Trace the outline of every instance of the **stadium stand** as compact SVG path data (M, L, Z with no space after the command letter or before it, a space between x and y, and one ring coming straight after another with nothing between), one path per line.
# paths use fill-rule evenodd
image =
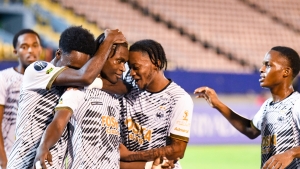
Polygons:
M95 20L97 24L105 28L120 28L124 33L129 41L132 42L142 39L149 38L154 39L161 43L164 47L167 55L170 61L170 69L172 70L177 69L191 71L238 72L252 72L251 68L242 66L238 63L231 61L224 57L219 56L215 51L206 49L199 44L191 41L186 37L181 35L175 30L170 29L163 24L155 21L150 17L145 16L138 11L131 8L130 4L122 3L118 0L103 1L91 0L77 0L73 1L67 0L60 0L63 6L74 9L76 11L80 14L84 14L90 20Z
M217 0L212 1L208 0L196 1L197 0L183 1L178 0L168 1L162 1L156 0L152 1L144 0L124 0L127 2L139 4L135 6L140 6L150 11L164 20L170 21L175 27L182 27L188 32L217 47L227 53L232 53L232 55L258 67L261 65L261 57L265 54L267 50L274 46L279 45L289 46L298 50L298 45L300 42L300 35L275 21L262 13L255 11L243 2L232 0L227 1ZM294 1L294 3L300 3L295 1Z

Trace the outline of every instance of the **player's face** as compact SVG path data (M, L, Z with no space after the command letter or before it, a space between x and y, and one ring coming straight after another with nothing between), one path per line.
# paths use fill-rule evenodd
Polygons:
M130 69L130 74L134 79L139 88L140 89L145 90L153 84L153 81L157 71L157 69L152 63L147 53L137 52L133 51L135 52L129 52L129 61L128 61Z
M56 54L56 56L58 60L55 65L55 66L59 67L66 66L71 67L69 68L80 69L90 58L90 56L89 55L78 51L73 50L67 55L64 54L60 51L59 50Z
M260 85L261 87L272 88L281 84L282 84L285 76L285 72L287 67L288 67L288 62L284 57L280 56L280 53L276 51L270 50L265 56L263 62L263 64L260 70L260 80L259 78Z
M14 49L14 53L18 56L20 64L25 68L30 64L38 60L40 56L42 51L42 46L41 48L40 42L38 38L35 34L31 33L26 33L24 34L19 36L18 39L16 47L16 49Z
M103 67L101 73L101 77L109 81L109 82L114 84L117 83L118 79L121 79L123 73L126 69L125 68L125 64L128 60L128 58L129 52L127 47L120 45L119 45L114 55L113 56L108 58Z

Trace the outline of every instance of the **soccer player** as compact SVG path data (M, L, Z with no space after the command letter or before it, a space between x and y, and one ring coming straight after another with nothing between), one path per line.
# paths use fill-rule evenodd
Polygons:
M23 84L21 89L19 107L16 125L16 141L14 144L8 160L8 168L14 169L17 168L32 168L37 147L39 146L42 135L47 126L53 120L53 112L59 98L64 90L64 88L58 86L85 86L92 83L102 68L104 63L107 58L111 48L114 43L123 43L127 40L119 30L105 30L105 38L103 43L95 53L96 46L94 42L94 36L88 31L80 27L71 27L62 32L59 42L59 49L57 50L55 59L50 63L41 61L35 62L28 66L24 74ZM66 145L68 138L68 132L64 132L62 137L57 144L52 147L51 150L54 164L50 168L61 168L65 153ZM95 56L90 59L93 55Z
M257 138L260 134L262 136L261 149L261 167L264 169L276 169L280 168L293 169L300 168L299 157L300 159L300 136L300 94L293 89L292 84L293 80L299 72L300 66L300 58L296 51L288 47L276 46L271 49L265 56L263 60L263 64L260 70L260 77L259 81L261 86L270 90L272 97L265 101L252 120L243 117L232 110L219 100L214 90L207 87L201 87L196 89L195 92L200 98L205 98L213 108L215 108L239 131L251 139Z
M15 126L18 106L19 96L20 87L22 82L24 72L27 66L38 59L41 54L42 50L40 38L38 34L34 31L30 29L23 29L14 35L13 41L13 45L14 49L13 52L18 58L18 65L15 67L8 68L4 70L0 71L0 126L2 126L0 129L0 168L5 169L7 162L7 157L15 140Z
M120 155L119 150L120 138L119 123L120 109L119 102L117 97L115 94L100 90L101 86L94 83L85 89L69 88L61 97L58 105L56 105L54 118L47 128L43 136L35 161L40 161L42 167L46 169L45 160L52 162L51 155L49 149L58 141L67 125L70 120L72 133L72 143L69 149L70 155L73 160L67 168L97 168L102 169L106 168L113 169L120 169ZM100 76L102 80L112 84L117 83L125 69L125 64L128 59L128 46L126 42L122 44L114 44L110 54L102 69ZM100 35L96 40L102 39Z
M132 161L129 163L121 162L121 168L144 168L146 161L151 161L158 157L166 157L170 160L176 160L178 157L182 159L189 139L193 108L193 102L189 94L183 89L170 79L165 78L164 71L167 66L167 59L163 47L157 42L153 40L142 40L135 43L130 46L129 53L129 61L130 75L126 76L126 81L131 82L132 87L128 94L124 95L123 99L120 101L121 105L121 138L122 142L131 152L121 153L121 161ZM181 168L179 162L175 164L175 168ZM135 161L143 161L145 162L133 162Z

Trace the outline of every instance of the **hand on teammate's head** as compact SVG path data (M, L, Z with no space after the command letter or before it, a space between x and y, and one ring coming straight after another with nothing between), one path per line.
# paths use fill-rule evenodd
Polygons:
M105 40L107 39L111 40L114 44L125 43L127 43L127 41L125 37L122 32L118 29L113 30L109 29L106 29L104 32L105 36Z

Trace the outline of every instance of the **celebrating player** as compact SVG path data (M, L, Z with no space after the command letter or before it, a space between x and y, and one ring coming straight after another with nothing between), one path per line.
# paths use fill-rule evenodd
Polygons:
M0 168L5 169L7 162L7 157L15 140L15 129L17 112L18 108L19 94L24 72L28 65L38 60L40 55L41 55L42 49L39 35L34 31L30 29L23 29L16 33L13 39L14 54L16 54L18 58L18 66L9 68L1 71L0 74L0 122L1 126L0 137Z
M269 89L272 95L272 97L265 101L252 120L247 119L236 113L219 100L214 90L207 87L201 87L196 89L195 92L198 96L205 99L210 103L212 107L217 109L234 127L242 133L251 139L258 137L261 133L262 138L261 147L261 167L264 169L284 169L282 168L291 169L300 168L299 157L300 159L300 140L299 136L300 132L300 94L293 89L292 83L294 78L298 75L300 67L300 58L296 51L288 47L276 46L271 49L265 56L263 60L263 64L260 70L260 77L259 81L261 86Z
M151 161L158 157L166 157L170 160L177 160L178 157L182 159L189 139L191 120L192 120L193 104L192 100L189 94L184 91L181 87L171 80L165 77L164 72L167 66L167 59L163 47L157 42L153 40L142 40L133 44L129 50L129 59L130 75L128 74L126 81L131 83L132 87L128 94L125 95L121 101L121 138L122 142L131 152L121 151L121 161L131 161L131 163L121 162L121 168L144 168L146 161ZM175 168L181 168L179 163L175 163ZM145 161L133 163L132 161Z
M24 78L20 98L20 103L17 118L16 142L14 144L8 162L8 168L14 169L17 168L29 168L33 167L33 163L37 148L39 145L42 135L48 124L52 121L54 108L58 102L58 100L62 93L64 88L57 86L85 86L92 83L102 68L104 63L107 58L111 48L114 43L123 43L127 40L119 30L105 30L105 40L95 54L95 51L96 47L93 35L88 31L80 27L70 27L64 31L61 35L59 43L59 49L56 53L56 58L50 63L41 61L32 63L26 70L24 74ZM65 153L66 145L68 137L67 132L65 132L59 142L51 148L53 160L53 164L50 168L61 168ZM89 58L96 54L92 59Z

